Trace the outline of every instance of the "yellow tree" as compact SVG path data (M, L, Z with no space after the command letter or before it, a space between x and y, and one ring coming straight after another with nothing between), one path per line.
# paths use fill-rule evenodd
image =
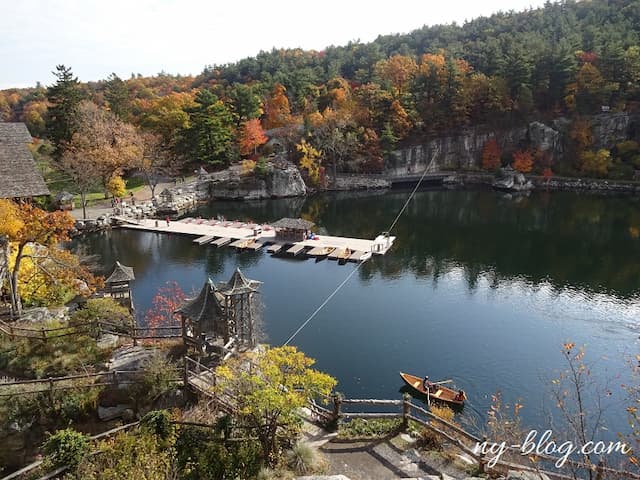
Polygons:
M321 160L322 152L318 150L308 143L303 139L296 147L297 151L301 154L300 163L300 167L305 170L310 181L314 185L319 185L321 178L321 173L322 169L321 164Z
M231 392L235 395L237 420L242 424L253 429L262 447L263 459L270 467L277 463L278 444L277 439L286 428L289 433L297 425L296 412L307 404L307 399L328 396L336 384L335 378L311 368L315 362L294 347L286 346L266 350L251 355L252 368L247 370L247 359L235 357L226 364L216 370L219 380L215 388L220 392Z
M68 240L70 231L74 225L74 219L66 212L54 212L50 213L28 204L18 205L8 200L0 199L0 219L0 237L5 237L9 242L13 260L9 267L9 287L13 314L20 316L22 305L18 288L22 261L29 257L42 273L50 277L50 281L56 281L55 275L47 269L42 261L46 257L52 262L60 266L63 272L72 270L72 265L65 263L64 256L50 255L49 247L54 247L61 241ZM35 251L37 245L45 247L47 251ZM34 244L33 250L27 251L28 244Z

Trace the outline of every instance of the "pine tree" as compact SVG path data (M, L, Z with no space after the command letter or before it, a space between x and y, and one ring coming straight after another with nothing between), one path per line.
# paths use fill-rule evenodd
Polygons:
M47 95L47 99L51 105L48 112L47 130L49 137L56 149L56 154L59 158L65 149L65 145L71 140L75 129L74 124L78 106L84 96L77 78L73 76L71 69L61 65L56 65L56 72L53 72L57 79L56 83L48 88Z

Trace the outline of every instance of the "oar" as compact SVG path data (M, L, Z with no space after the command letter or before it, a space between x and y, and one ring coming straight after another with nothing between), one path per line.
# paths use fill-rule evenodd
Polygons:
M436 382L433 382L434 385L439 385L448 383L452 383L454 381L450 379L449 380L445 380Z

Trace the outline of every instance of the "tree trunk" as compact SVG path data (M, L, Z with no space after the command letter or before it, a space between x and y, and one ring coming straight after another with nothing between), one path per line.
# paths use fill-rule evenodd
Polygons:
M0 292L2 291L4 284L6 278L10 287L11 283L9 272L9 239L5 236L0 236Z
M22 306L20 298L18 289L19 271L20 265L25 244L19 244L18 251L16 257L15 263L11 277L11 283L10 288L11 294L12 308L12 312L15 316L19 318L22 313Z
M83 212L83 219L86 219L86 192L81 192L81 200Z

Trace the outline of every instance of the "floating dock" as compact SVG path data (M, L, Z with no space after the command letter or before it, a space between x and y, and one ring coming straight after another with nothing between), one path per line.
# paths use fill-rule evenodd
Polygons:
M126 219L118 219L121 228L163 233L174 233L195 236L193 242L202 245L212 245L216 247L229 246L242 250L257 251L266 246L266 251L271 254L286 253L290 255L322 258L326 257L333 260L360 262L368 260L374 254L384 255L393 245L395 237L382 235L373 240L323 235L314 235L313 238L297 242L286 241L276 237L276 231L272 226L241 222L200 219L186 219L167 223L153 219L143 219L136 221L130 221Z
M267 248L267 252L272 254L276 254L280 252L284 246L283 244L272 244Z
M219 238L211 243L217 247L221 247L229 244L232 240L231 238L221 237L223 238Z
M305 246L303 244L297 243L299 244L295 244L288 249L287 249L286 253L296 256L305 250Z
M216 238L215 236L211 235L204 235L202 236L197 238L192 241L197 244L202 245L208 243L209 243Z

